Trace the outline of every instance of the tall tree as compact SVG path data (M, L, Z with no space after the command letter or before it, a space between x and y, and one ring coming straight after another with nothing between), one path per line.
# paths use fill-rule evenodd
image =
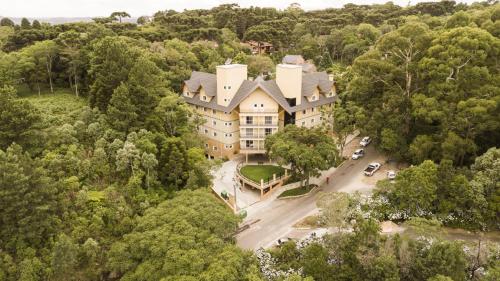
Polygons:
M37 109L31 105L28 101L17 99L14 87L4 87L0 89L0 112L3 112L0 115L0 149L5 149L14 142L24 146L26 148L31 148L32 145L36 143L39 136L41 125L41 116Z
M7 26L14 27L15 25L15 24L10 18L4 17L0 20L0 26Z
M27 18L22 18L21 23L21 28L24 29L31 29L31 24Z
M76 97L79 96L79 78L81 70L83 64L82 51L81 53L82 44L84 43L87 36L73 30L71 30L63 33L60 33L56 41L61 47L61 57L68 61L69 67L70 84L74 87Z
M91 84L89 96L89 100L91 107L97 107L102 111L106 110L113 93L114 89L127 80L130 69L133 67L135 60L138 56L138 51L132 47L122 38L105 37L93 44L93 49L90 55L91 59L89 73L91 77Z
M23 152L20 146L14 144L4 151L0 149L0 202L2 206L0 210L0 221L2 225L0 235L2 246L10 252L14 254L18 245L28 245L36 249L46 246L55 235L61 223L60 216L60 188L47 173L39 161L30 157L27 153Z
M333 106L327 107L322 110L323 124L327 131L332 133L336 139L337 144L339 148L339 154L342 158L343 156L344 149L347 144L347 140L348 136L354 132L356 128L356 122L362 109L359 108L351 102L348 102L344 107L340 102L336 102Z
M187 150L183 141L177 137L172 137L167 139L163 142L160 154L158 167L159 171L160 179L167 189L172 190L179 190L184 187L189 177L189 166Z
M110 15L110 19L111 18L115 19L118 18L119 22L122 23L122 18L130 18L130 15L126 12L114 12Z
M200 280L207 281L216 278L220 280L237 281L248 280L249 270L255 262L247 255L230 243L231 237L237 226L237 218L205 190L183 191L179 193L171 200L166 200L154 208L149 209L144 216L138 219L137 224L133 231L122 240L113 244L109 253L108 265L115 275L127 280L146 280L158 281L163 279L178 280Z
M283 165L291 164L292 170L301 180L301 187L306 180L307 185L311 176L318 176L321 170L326 170L340 162L337 147L334 140L319 128L313 129L302 127L298 127L294 125L287 125L284 129L274 134L267 137L265 141L265 145L266 151L270 158L278 160Z
M137 124L137 107L131 102L129 90L126 84L123 83L115 89L109 105L107 111L107 115L108 121L114 129L127 135L130 131L133 126Z

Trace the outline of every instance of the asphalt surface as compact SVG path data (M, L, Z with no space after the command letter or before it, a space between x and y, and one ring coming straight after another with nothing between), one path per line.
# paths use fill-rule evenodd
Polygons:
M271 246L280 238L284 237L293 230L293 225L309 215L317 212L316 199L318 192L330 192L337 191L352 192L357 190L362 191L370 191L374 184L368 181L362 172L370 162L382 161L382 156L374 150L373 145L369 145L365 150L365 156L357 160L348 160L340 167L335 170L329 177L329 184L319 187L308 196L294 199L279 200L275 200L255 213L245 221L258 221L237 235L237 244L244 249L248 249L255 250L261 247L267 248Z

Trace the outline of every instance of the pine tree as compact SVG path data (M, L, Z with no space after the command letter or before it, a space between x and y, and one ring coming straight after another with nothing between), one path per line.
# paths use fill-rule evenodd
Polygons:
M132 127L137 121L137 109L131 101L129 95L129 91L126 85L122 83L119 87L115 89L108 108L107 113L108 122L109 122L112 128L127 135Z
M185 145L181 139L176 137L166 139L162 146L159 163L159 172L161 181L168 189L177 190L183 188L189 176L189 172L188 157Z

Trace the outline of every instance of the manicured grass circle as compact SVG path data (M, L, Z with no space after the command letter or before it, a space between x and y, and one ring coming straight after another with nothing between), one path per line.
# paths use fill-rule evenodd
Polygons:
M260 183L261 178L265 181L272 180L273 178L273 174L276 174L277 178L280 175L284 175L285 169L281 167L273 165L248 165L240 168L240 173L245 177L255 182Z

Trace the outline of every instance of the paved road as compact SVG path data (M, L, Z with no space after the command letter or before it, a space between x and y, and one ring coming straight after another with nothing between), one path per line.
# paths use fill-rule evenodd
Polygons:
M316 189L313 194L302 198L282 200L276 200L272 202L252 215L247 221L260 220L249 228L237 235L237 243L242 248L255 250L261 247L265 248L270 246L278 239L285 236L291 231L294 224L317 210L316 201L316 196L318 192L323 191L325 192L340 191L350 192L355 190L368 191L373 187L372 183L367 182L362 172L370 162L381 161L383 157L375 151L372 145L365 149L366 153L364 157L358 160L349 160L333 172L329 179L329 184Z

